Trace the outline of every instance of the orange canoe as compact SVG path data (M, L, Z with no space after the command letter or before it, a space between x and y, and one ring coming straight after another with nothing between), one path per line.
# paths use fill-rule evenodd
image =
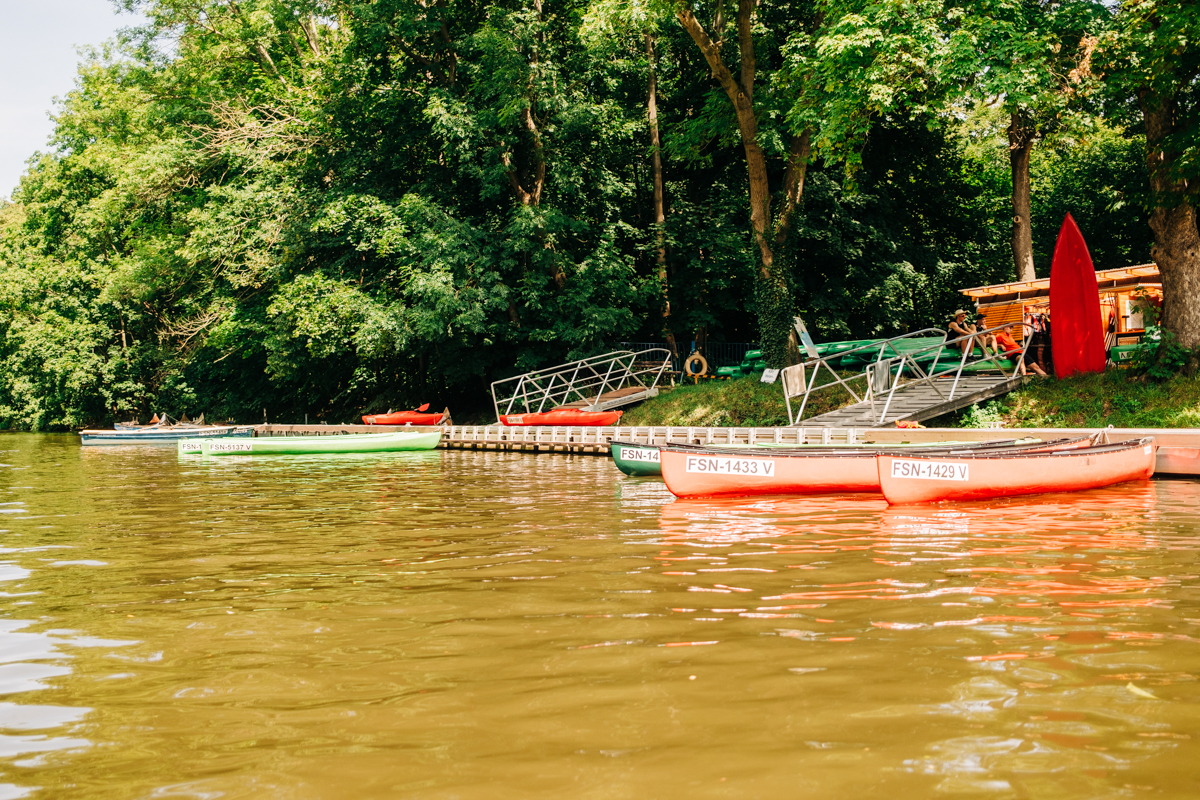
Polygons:
M880 487L889 504L927 503L949 500L976 500L1010 496L1093 489L1127 481L1148 479L1154 474L1156 441L1148 437L1109 445L1079 449L1034 452L934 454L911 455L881 454L877 456Z
M765 451L723 451L664 446L659 450L663 478L669 490L678 497L699 497L729 495L793 494L840 492L878 492L879 484L874 451L860 451L782 454Z
M364 424L371 425L437 425L449 417L449 412L447 408L443 412L425 413L418 411L403 411L384 414L368 415L362 417Z
M797 450L762 449L740 450L665 445L660 448L660 462L664 481L671 492L680 497L706 497L728 495L805 494L881 491L876 456L887 447L858 450L831 449ZM955 446L933 451L945 455L969 452L1019 452L1030 448L1040 452L1087 446L1089 437L1017 445L1010 442Z
M616 425L623 411L611 411L593 412L570 408L552 410L548 412L517 414L518 415L499 415L500 422L506 426L605 426Z

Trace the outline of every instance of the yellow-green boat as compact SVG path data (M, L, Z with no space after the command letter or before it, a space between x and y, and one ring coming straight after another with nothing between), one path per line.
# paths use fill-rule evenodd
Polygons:
M274 436L239 439L221 439L183 440L178 445L179 454L200 454L207 457L234 455L269 455L351 453L368 453L435 449L440 441L442 434L441 430L432 432L397 432L393 433L310 436Z

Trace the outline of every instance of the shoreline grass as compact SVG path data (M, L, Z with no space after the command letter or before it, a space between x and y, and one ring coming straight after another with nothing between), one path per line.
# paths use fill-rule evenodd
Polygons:
M788 421L781 383L765 384L760 382L758 373L728 380L705 380L696 384L682 383L672 387L661 387L658 397L647 400L625 412L619 424L626 426L763 427L786 426ZM816 392L811 397L803 415L805 419L840 408L853 402L851 397L840 385ZM799 398L795 398L792 405L795 410Z
M1111 425L1118 428L1185 428L1200 427L1200 377L1177 376L1160 383L1141 378L1126 370L1111 370L1102 374L1085 375L1064 379L1038 379L1007 395L928 422L928 426L954 427L1055 428L1101 428Z

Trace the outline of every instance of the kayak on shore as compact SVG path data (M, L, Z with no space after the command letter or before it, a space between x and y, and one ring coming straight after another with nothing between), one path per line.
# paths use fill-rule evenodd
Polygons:
M425 404L415 410L395 412L362 416L363 423L367 425L438 425L450 419L450 413L448 407L441 412L425 412L429 404Z
M669 490L678 497L696 497L730 495L806 494L880 491L880 477L876 457L882 453L897 453L889 448L853 450L815 449L811 451L763 449L759 450L736 450L666 445L660 451L663 478ZM948 457L968 453L994 453L1041 452L1088 447L1092 437L1082 436L1046 442L1035 441L1024 444L1005 443L1001 444L987 443L922 451L922 457Z
M561 408L546 412L500 415L499 420L504 426L609 426L617 424L623 411L604 411L594 412L571 408Z
M442 436L442 431L427 432L412 432L311 436L269 436L238 440L206 439L179 442L178 447L180 455L199 453L205 456L248 455L269 455L390 452L421 450L430 450L436 448Z
M931 503L952 500L963 501L989 499L1011 496L1085 490L1153 477L1155 465L1156 445L1154 438L1147 437L1108 445L1069 450L994 453L918 454L881 454L877 456L880 487L889 504Z

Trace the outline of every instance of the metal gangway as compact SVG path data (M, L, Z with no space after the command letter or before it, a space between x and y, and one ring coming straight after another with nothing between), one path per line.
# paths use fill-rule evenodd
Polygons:
M491 386L496 416L514 413L536 413L557 408L575 408L588 411L603 411L631 404L658 395L657 385L671 364L671 352L665 347L639 351L617 351L493 382Z
M1004 328L1006 323L954 339L947 339L947 332L937 328L928 328L876 342L786 368L781 373L790 426L798 425L813 392L841 385L855 402L851 405L803 421L807 427L877 427L901 421L921 422L1009 392L1023 384L1028 378L1018 373L1031 337L1025 336L1018 358L1014 359L1011 372L1005 372L996 355L973 356L975 341L982 343L987 335ZM830 363L852 353L877 349L878 354L862 373L846 378L839 374ZM910 349L896 345L905 340L932 335L938 342ZM961 356L939 369L947 347L962 349ZM803 396L794 416L790 400ZM823 369L831 379L818 384Z

